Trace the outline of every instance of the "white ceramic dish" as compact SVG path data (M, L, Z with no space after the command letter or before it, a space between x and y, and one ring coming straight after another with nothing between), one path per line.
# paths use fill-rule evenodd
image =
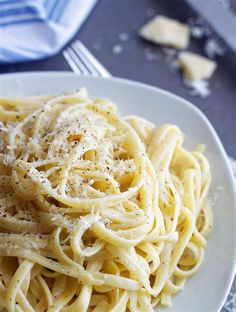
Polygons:
M165 311L208 311L215 312L220 310L229 291L233 279L236 254L236 198L234 181L225 152L214 129L206 118L199 110L183 99L165 91L142 84L120 79L109 79L79 76L71 73L57 72L49 73L36 73L0 75L0 95L15 96L45 94L56 94L73 91L83 86L87 87L91 96L111 98L117 104L122 114L137 114L150 120L156 124L173 123L179 126L186 135L186 146L191 149L198 143L204 143L206 147L206 153L212 168L213 181L211 189L211 197L213 201L214 225L213 230L208 240L208 246L206 250L204 262L197 274L188 281L183 291L176 295L173 300L173 307Z

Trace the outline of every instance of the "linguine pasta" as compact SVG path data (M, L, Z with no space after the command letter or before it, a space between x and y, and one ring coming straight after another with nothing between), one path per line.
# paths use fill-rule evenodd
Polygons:
M183 289L186 280L197 271L203 259L207 236L212 226L212 215L207 196L211 178L208 161L200 151L187 151L183 146L183 135L177 126L167 124L157 128L152 123L137 116L119 117L116 105L107 100L99 99L91 100L83 89L77 93L55 97L33 97L17 99L0 98L0 288L0 308L10 312L57 312L89 311L98 312L108 311L117 312L153 311L159 305L169 306L173 295Z

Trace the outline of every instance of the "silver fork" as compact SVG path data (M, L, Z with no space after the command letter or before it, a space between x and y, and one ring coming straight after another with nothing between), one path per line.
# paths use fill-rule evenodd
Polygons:
M103 77L107 77L105 78L111 77L111 75L102 64L98 62L98 61L85 46L81 41L77 40L77 41L73 42L70 47L67 47L63 52L63 54L66 60L71 68L73 72L85 75L89 75Z

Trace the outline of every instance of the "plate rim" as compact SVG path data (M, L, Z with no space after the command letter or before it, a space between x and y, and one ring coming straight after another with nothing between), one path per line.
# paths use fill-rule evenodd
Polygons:
M225 149L215 129L205 114L197 107L194 104L178 95L175 94L167 90L145 83L125 78L115 77L114 76L107 78L103 77L87 76L67 71L31 71L25 72L5 73L0 75L0 81L6 79L14 79L22 77L32 76L36 77L41 76L46 76L50 77L55 76L72 76L81 78L86 80L100 80L117 82L126 85L130 85L136 87L143 88L147 90L154 91L173 99L174 101L178 101L180 105L184 106L189 110L196 114L203 120L214 139L220 151L224 161L225 165L225 170L227 174L227 178L232 186L230 191L233 196L232 200L233 204L232 208L235 216L236 216L236 194L235 179L232 172ZM223 306L231 288L234 279L235 273L235 267L232 267L230 271L230 277L226 287L225 288L225 293L219 306L218 311L220 311ZM235 242L233 254L234 260L236 265L236 239L233 241ZM1 92L0 95L1 98Z

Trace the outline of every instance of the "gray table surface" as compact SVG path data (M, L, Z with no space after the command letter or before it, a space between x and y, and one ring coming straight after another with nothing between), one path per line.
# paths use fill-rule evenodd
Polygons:
M218 67L215 74L210 82L211 95L206 98L194 97L189 94L189 90L182 84L182 77L180 73L173 73L168 67L165 61L166 57L161 48L146 42L137 36L137 31L152 15L161 14L184 21L194 14L185 8L182 0L109 0L99 0L96 6L82 27L72 40L79 39L84 43L104 66L115 76L127 78L143 82L165 89L181 96L190 101L205 113L215 128L223 143L228 154L236 159L236 61L234 65L227 57L221 57L217 58ZM58 55L44 60L11 65L0 65L0 73L6 73L28 71L44 71L53 70L60 71L62 70L71 71L61 52ZM203 54L204 39L192 39L189 50ZM147 49L156 54L158 59L148 60L144 57ZM122 53L118 54L114 54L112 50L115 44L121 44L123 49ZM128 41L122 43L119 39L120 33L127 33L130 37ZM235 279L231 292L236 292L236 281ZM228 311L230 310L224 309L221 311Z

